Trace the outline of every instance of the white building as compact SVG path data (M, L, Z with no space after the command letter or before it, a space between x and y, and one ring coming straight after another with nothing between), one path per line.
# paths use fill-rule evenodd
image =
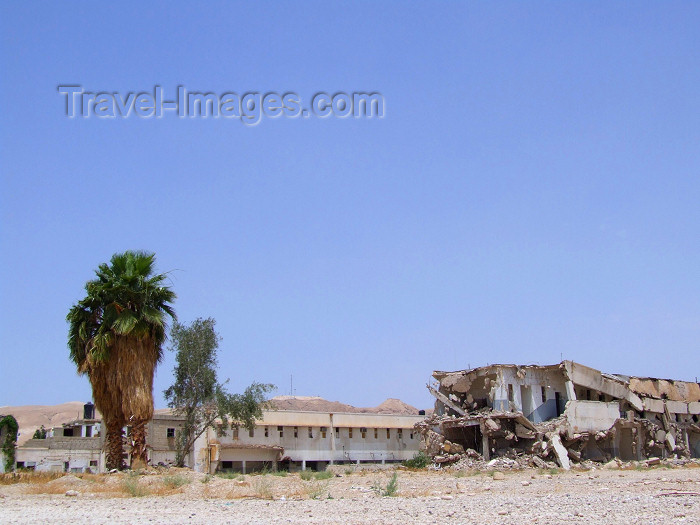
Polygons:
M411 458L419 451L420 437L413 426L424 419L424 415L400 415L365 413L337 413L277 410L264 412L264 416L251 431L241 428L229 429L224 436L218 436L214 429L210 429L198 439L194 447L195 469L202 472L233 471L247 472L265 467L295 470L304 469L323 470L327 465L338 464L385 463L399 462Z

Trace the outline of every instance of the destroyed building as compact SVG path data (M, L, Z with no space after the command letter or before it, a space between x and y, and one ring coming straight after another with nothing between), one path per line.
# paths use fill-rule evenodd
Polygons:
M529 457L532 465L543 466L545 459L554 461L567 470L572 461L608 461L615 458L625 461L673 457L700 457L700 387L699 383L608 374L571 361L564 361L559 364L547 366L492 365L454 372L434 371L433 376L436 382L427 387L436 400L434 415L417 425L422 435L422 447L439 463L450 463L466 456L480 456L487 460L498 456Z

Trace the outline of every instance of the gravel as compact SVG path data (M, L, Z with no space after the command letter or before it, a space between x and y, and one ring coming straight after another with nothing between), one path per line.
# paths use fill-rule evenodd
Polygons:
M249 475L237 480L204 477L200 474L182 472L176 475L188 477L188 483L171 490L162 488L169 475L131 476L118 474L82 479L71 476L40 485L25 483L0 486L0 524L74 521L84 523L142 523L165 524L188 523L353 523L361 524L466 523L518 524L523 523L621 523L700 523L700 468L683 467L671 469L621 470L598 470L554 473L531 470L504 473L504 480L494 480L491 473L476 473L460 477L448 472L418 472L398 471L398 497L382 497L381 493L393 472L357 472L323 480L302 481L295 473L285 477ZM126 479L136 479L150 495L158 491L159 496L131 497L120 489ZM78 495L66 496L66 491L75 491Z

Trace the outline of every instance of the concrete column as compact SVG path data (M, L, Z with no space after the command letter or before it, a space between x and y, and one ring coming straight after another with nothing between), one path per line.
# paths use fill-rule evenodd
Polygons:
M569 380L565 382L566 393L567 395L568 400L576 400L576 397L575 390L573 382Z
M482 455L486 461L490 461L490 454L489 439L483 422L480 422L480 429L482 436Z
M242 474L246 474L246 462L244 459L242 462Z
M306 460L302 460L301 470L304 471L306 470Z

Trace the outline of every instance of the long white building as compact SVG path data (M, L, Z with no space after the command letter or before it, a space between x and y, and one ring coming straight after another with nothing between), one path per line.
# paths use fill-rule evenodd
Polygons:
M194 449L194 468L199 471L212 473L224 470L247 472L265 467L293 470L322 470L328 465L337 464L386 463L399 462L413 457L419 451L420 437L413 426L424 419L425 415L403 415L360 413L337 413L277 410L264 412L264 416L251 431L241 428L228 430L224 436L219 436L215 429L209 429L196 443Z

